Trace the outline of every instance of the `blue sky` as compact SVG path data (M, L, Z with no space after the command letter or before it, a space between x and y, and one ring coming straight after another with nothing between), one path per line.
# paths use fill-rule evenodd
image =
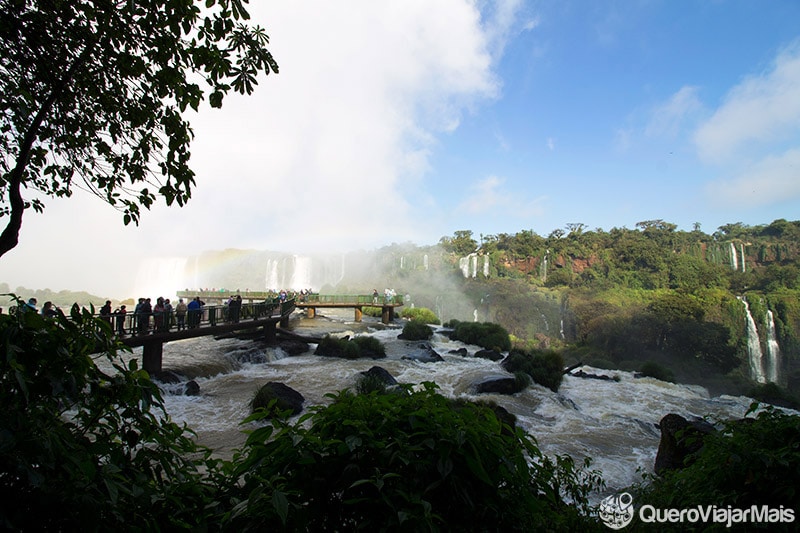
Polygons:
M747 1L521 1L415 0L393 1L257 0L251 6L252 20L266 29L281 73L261 80L254 96L227 98L221 110L206 109L190 118L196 135L191 154L198 184L187 208L156 206L137 227L123 227L120 214L80 190L69 200L47 200L45 213L25 216L20 245L0 260L0 280L16 287L86 290L122 298L136 294L142 264L164 264L208 250L239 248L305 253L373 249L399 241L428 245L458 230L472 230L476 236L532 230L542 235L575 222L593 228L634 227L639 220L662 219L688 231L696 221L707 234L728 223L765 224L779 218L800 220L800 2L793 0Z

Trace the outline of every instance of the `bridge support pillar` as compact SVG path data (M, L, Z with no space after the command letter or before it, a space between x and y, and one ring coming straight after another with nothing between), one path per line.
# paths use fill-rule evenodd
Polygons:
M361 307L355 307L354 321L357 322L361 322L362 318L363 312Z
M281 317L279 322L280 326L284 328L288 328L289 324L289 317L290 316L286 315Z
M264 340L269 343L275 343L277 339L277 333L276 335L277 330L275 322L269 322L264 325Z
M308 307L307 309L306 307L307 317L308 318L315 318L316 314L316 309L313 307Z
M387 324L394 320L394 307L390 306L383 306L382 309L382 323Z
M152 341L143 344L143 369L148 372L151 376L162 371L163 343L159 341Z

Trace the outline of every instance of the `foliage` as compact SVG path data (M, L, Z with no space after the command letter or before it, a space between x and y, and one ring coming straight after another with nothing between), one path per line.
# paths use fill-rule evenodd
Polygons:
M548 388L554 392L558 391L563 377L564 361L560 353L550 350L533 350L528 352L517 349L513 349L502 363L505 369L515 374L523 372L531 377L533 381Z
M476 345L488 349L493 349L497 351L507 351L511 349L511 341L508 332L501 326L497 324L488 322L479 323L477 322L463 322L455 320L451 320L448 326L454 328L452 338L468 344Z
M423 321L414 319L405 323L401 335L398 337L407 340L427 340L431 338L433 334L433 329Z
M208 451L196 447L189 432L168 420L159 390L133 360L126 366L122 361L108 325L85 310L75 310L69 320L63 314L51 319L29 312L0 316L0 433L0 496L3 502L0 518L2 530L93 530L130 529L133 524L144 530L205 528L208 514L215 508L218 474L217 463L208 458Z
M760 384L752 388L747 392L747 396L758 401L793 409L800 410L800 399L789 393L773 382L764 384Z
M426 383L424 389L404 395L354 395L345 391L330 396L334 402L302 417L295 424L279 423L252 431L233 471L239 482L231 485L231 501L239 502L224 525L231 530L276 528L280 524L285 531L403 530L407 531L562 530L597 529L597 525L580 510L588 511L587 492L599 482L596 476L563 457L552 460L542 454L532 437L500 423L490 408L475 404L453 402L436 393L434 384Z
M455 232L453 237L442 237L439 242L439 245L448 252L453 253L459 256L466 256L476 251L478 247L478 243L472 238L472 231L466 230L460 230Z
M156 0L144 4L133 2L1 2L0 33L0 131L0 199L3 203L0 213L9 217L0 241L0 256L16 245L24 209L33 208L36 212L43 209L42 197L68 197L80 180L94 194L124 212L124 223L138 222L141 207L148 208L161 196L167 204L183 205L190 198L195 176L188 165L192 129L182 115L188 108L198 110L207 93L210 106L218 108L229 91L250 95L260 73L277 72L278 67L266 46L269 40L262 28L246 25L245 0ZM23 188L31 194L27 199L22 197Z
M800 508L800 491L796 490L800 482L800 450L797 445L800 440L800 417L787 414L768 406L754 418L724 423L722 430L706 436L702 447L695 455L691 464L683 469L665 472L661 477L646 476L645 483L638 488L640 495L637 500L661 509L673 508L685 509L708 505L746 509L753 505L766 505L772 508L785 507L796 510ZM770 530L780 530L781 524L770 524ZM687 524L675 524L681 531ZM792 523L788 530L795 530Z
M320 342L314 353L318 355L343 358L347 359L370 358L376 359L386 357L384 345L377 339L369 336L360 336L353 339L345 339L326 335Z
M662 381L675 382L675 377L672 371L653 361L645 361L640 368L640 373L645 376L654 378Z
M401 313L402 318L421 321L427 324L433 324L437 325L442 324L440 320L432 310L424 307L415 307L411 308L404 308Z

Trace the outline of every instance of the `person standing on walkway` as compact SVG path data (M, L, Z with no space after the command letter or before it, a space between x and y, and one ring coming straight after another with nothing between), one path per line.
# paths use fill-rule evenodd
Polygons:
M181 298L175 308L175 314L177 323L177 327L179 331L186 328L186 324L185 322L187 310L187 305L182 298Z

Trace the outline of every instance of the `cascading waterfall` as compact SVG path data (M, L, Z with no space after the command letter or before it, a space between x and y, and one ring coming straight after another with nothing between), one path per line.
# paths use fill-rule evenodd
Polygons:
M779 345L776 337L774 316L771 310L767 310L766 318L767 328L767 366L766 379L771 382L778 383L780 376L781 355Z
M471 258L471 264L472 278L476 278L477 276L477 264L478 260L477 255L472 255Z
M543 257L543 258L540 269L540 277L543 282L546 282L547 276L547 272L548 260L549 250L548 250Z
M488 278L489 276L489 256L488 255L484 257L483 269L483 273L484 277Z
M459 267L461 271L464 278L468 278L469 276L469 257L463 257L459 259Z
M734 245L732 241L729 244L731 267L734 271L738 270L738 262L737 253Z
M743 273L746 272L745 260L745 256L744 247L743 243L740 243L741 265L741 269Z
M147 258L140 263L135 282L134 293L138 296L151 297L154 301L156 297L162 296L170 299L175 298L175 292L181 288L187 287L187 277L186 273L187 258L165 258Z
M761 349L760 341L758 331L754 320L750 311L748 302L743 297L739 297L745 306L746 314L748 356L751 378L758 383L766 383L766 378L764 368L763 353Z
M424 269L427 271L429 267L429 261L428 256L426 253L423 257L423 261Z
M294 266L289 286L288 288L294 290L308 289L312 287L312 261L310 257L294 255L293 260Z

